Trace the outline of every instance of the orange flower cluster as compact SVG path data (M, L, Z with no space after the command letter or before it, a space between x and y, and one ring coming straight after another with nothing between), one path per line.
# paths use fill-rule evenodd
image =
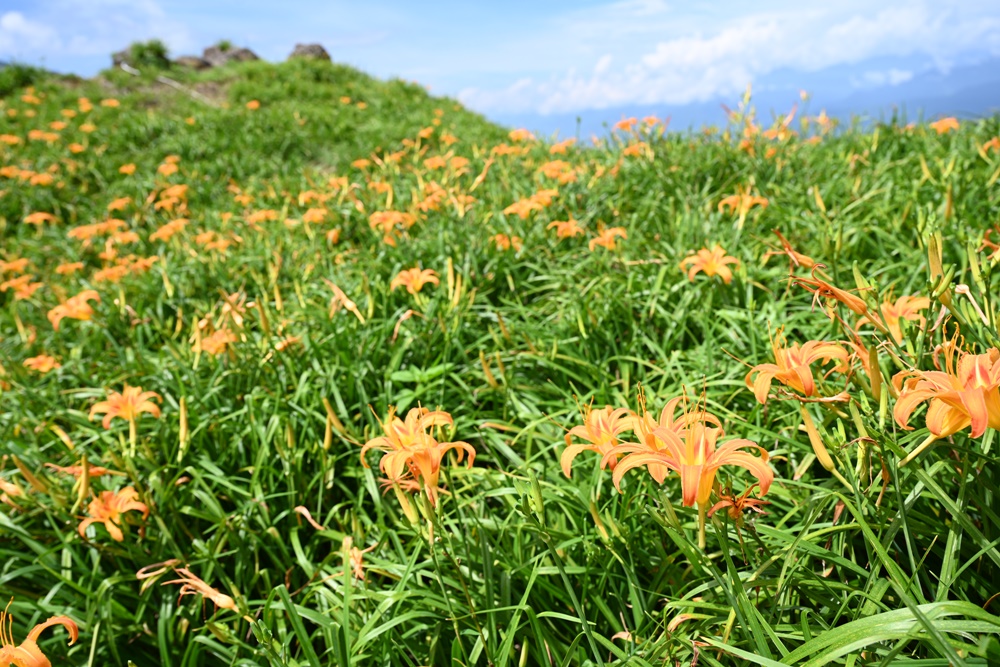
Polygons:
M774 478L766 451L750 440L736 439L719 442L725 435L720 419L700 406L690 406L686 397L676 397L666 402L657 420L644 409L638 414L626 408L606 407L600 410L584 409L584 424L573 428L566 435L567 446L561 457L561 465L565 475L570 476L572 461L583 451L593 451L601 455L600 467L612 469L612 481L619 490L622 478L630 470L644 466L656 483L663 483L671 470L680 476L682 502L687 507L698 505L701 519L700 542L704 544L704 516L713 491L718 470L724 466L737 466L747 470L758 480L761 496L767 493ZM626 442L621 436L630 431L634 436ZM761 456L753 456L747 449L756 450ZM583 443L573 444L573 438L581 439Z
M402 489L412 488L414 481L425 493L432 506L436 506L438 500L440 467L444 455L450 450L458 450L458 462L468 453L468 467L472 466L477 451L465 441L439 442L428 432L435 427L453 426L452 416L445 411L432 411L421 407L409 409L404 421L397 417L394 408L390 408L387 418L381 425L385 435L369 440L360 451L362 465L368 466L365 455L368 451L375 449L385 452L380 461L380 469L397 492L397 497L403 498Z

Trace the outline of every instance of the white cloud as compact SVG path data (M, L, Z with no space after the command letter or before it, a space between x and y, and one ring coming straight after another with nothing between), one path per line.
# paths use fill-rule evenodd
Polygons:
M110 56L111 52L125 47L132 41L161 38L174 52L191 47L189 33L183 25L169 18L155 0L90 0L84 3L71 0L42 0L32 7L30 17L14 10L0 16L0 58L14 58L31 62L43 61L47 64L65 59L87 57Z
M895 86L907 82L913 78L915 72L895 68L891 68L887 70L877 70L865 71L859 76L852 78L852 84L856 87L872 87Z
M929 56L942 68L968 52L972 44L1000 56L1000 15L986 8L908 3L872 11L859 4L820 10L793 10L761 12L731 19L712 30L687 30L687 25L675 29L676 34L654 41L628 59L613 56L618 67L612 67L612 53L599 58L590 75L580 76L574 68L554 77L518 81L517 89L493 90L466 88L458 97L471 107L492 112L524 112L557 113L630 104L683 104L739 94L751 80L781 70L813 71L837 65L853 65L873 58ZM596 20L578 15L567 23L584 38L590 38L595 23L605 22L605 34L622 34L655 26L662 30L670 10L655 0L620 2L600 9ZM861 76L859 85L897 85L913 77L913 71L896 68L871 70ZM647 17L636 28L636 14ZM613 21L619 15L626 25Z
M0 54L11 56L19 56L18 51L50 48L58 44L56 33L51 27L28 19L21 13L16 11L11 11L0 15Z

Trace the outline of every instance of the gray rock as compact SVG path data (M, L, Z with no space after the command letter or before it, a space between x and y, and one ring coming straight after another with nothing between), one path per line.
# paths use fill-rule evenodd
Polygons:
M296 44L293 52L289 55L289 59L298 58L304 58L331 61L331 57L324 47L316 42L311 44Z
M259 57L249 49L240 47L232 47L225 49L221 48L220 44L206 48L203 52L202 59L208 62L212 67L222 66L231 62L242 62L259 60Z
M200 70L210 68L211 64L203 58L191 55L186 55L184 56L180 56L173 60L173 64L180 66L196 70Z
M130 64L131 52L131 47L112 53L113 67L119 67L122 63Z

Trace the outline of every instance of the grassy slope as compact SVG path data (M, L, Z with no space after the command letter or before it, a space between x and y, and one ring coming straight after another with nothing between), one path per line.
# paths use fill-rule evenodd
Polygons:
M787 286L788 265L763 259L780 227L797 249L826 263L841 286L853 286L851 266L895 295L928 293L924 238L941 228L947 259L971 284L965 247L998 217L997 152L982 156L975 149L999 131L996 118L940 137L924 128L880 127L876 135L850 133L811 146L793 138L765 159L763 140L753 156L714 136L649 137L656 158L623 158L619 144L566 157L583 169L577 182L561 186L554 204L524 220L502 209L550 183L536 171L550 157L546 145L533 144L527 155L499 157L474 195L479 201L460 218L451 205L429 212L392 248L368 227L368 214L386 205L365 179L392 182L396 209L406 208L429 178L421 159L451 150L470 159L469 172L445 182L467 193L503 131L411 84L374 81L347 68L305 63L251 65L178 77L229 107L217 108L117 72L109 85L43 82L41 106L6 98L0 132L24 137L87 95L94 102L114 93L121 108L96 107L88 116L98 130L83 134L75 117L55 144L32 141L0 149L4 164L40 171L57 164L56 185L30 188L15 179L0 180L0 220L5 258L28 257L46 286L25 302L4 295L0 355L11 388L0 395L0 440L46 490L35 489L9 458L2 476L25 493L0 511L0 590L13 596L19 639L32 622L63 613L81 623L82 639L69 653L71 664L566 664L599 658L655 664L691 660L693 639L706 638L775 660L821 656L812 637L854 650L877 639L868 658L958 656L944 634L948 612L974 634L946 636L971 651L995 619L970 622L999 579L996 452L961 435L902 470L894 454L926 435L901 432L855 385L850 386L872 445L856 481L858 427L846 412L821 414L840 468L851 479L851 493L814 463L795 405L771 400L764 408L742 387L745 366L770 361L768 329L783 326L792 340L842 339L845 334L812 306L809 293ZM695 512L681 507L676 475L661 487L632 472L618 495L593 455L583 454L568 481L558 468L563 430L579 423L578 403L634 405L636 382L654 407L682 391L704 393L728 432L770 448L777 477L767 514L742 530L742 552L731 521L711 523L707 551L697 550ZM382 497L375 473L358 465L358 445L374 435L390 404L448 409L455 417L454 437L476 445L473 470L447 467L435 543L409 526L392 495ZM126 472L152 510L119 544L99 527L82 540L72 482L42 467L44 463L73 464L85 451L92 461ZM142 239L122 252L160 256L148 274L93 284L102 241L88 248L66 237L67 228L105 218L112 199L129 195L138 204L121 214ZM119 420L109 432L86 418L108 389L134 384L163 394L163 418L139 421L139 456L127 457L127 427ZM235 598L252 623L187 598L178 601L175 587L140 589L135 570L174 557ZM242 290L261 306L248 312L241 341L214 359L190 350L199 317L218 318L222 294ZM700 277L690 284L676 266L687 251L718 242L743 262L731 287ZM174 215L141 202L168 182L189 184L189 230L165 244L146 239ZM299 204L298 193L331 191L330 175L347 175L365 212L336 192L325 224L284 226L314 204ZM95 286L103 297L92 322L66 321L56 333L44 317L65 296ZM748 183L772 202L740 227L717 209L718 200ZM437 130L393 166L356 169L352 161L399 148L443 111ZM388 284L403 267L424 266L442 274L418 302ZM373 548L365 584L344 575L341 538ZM327 310L331 293L323 277L342 287L357 303L367 322ZM619 251L587 250L587 240L601 224L625 226ZM225 254L206 251L193 240L202 229L243 239ZM23 369L21 360L43 352L59 357L63 367L43 377ZM574 217L589 231L585 238L557 241L546 223ZM931 340L912 330L910 354L928 368ZM525 240L522 251L499 252L489 238L507 232ZM323 449L327 399L344 426ZM39 229L21 222L30 211L51 211L59 221ZM190 442L179 449L179 400L188 404ZM168 154L180 156L180 172L164 179L155 169ZM879 612L911 614L881 635ZM733 654L701 650L702 664L731 663ZM316 531L292 510L303 504L326 530ZM279 218L250 226L251 211L274 209ZM85 270L57 277L55 266L82 260ZM745 474L723 470L721 482L743 488ZM227 188L233 182L254 198L239 205ZM285 335L301 337L302 345L275 352ZM823 631L855 621L853 637ZM63 428L75 445L71 453L50 426ZM102 477L95 487L117 488L126 482ZM70 157L66 145L79 140L88 149ZM461 140L450 149L440 142L448 130ZM339 244L330 246L324 233L342 230ZM446 280L449 259L463 285ZM129 177L117 168L133 161L139 168ZM679 612L694 615L667 632ZM45 645L59 655L61 635ZM628 630L635 642L609 639Z

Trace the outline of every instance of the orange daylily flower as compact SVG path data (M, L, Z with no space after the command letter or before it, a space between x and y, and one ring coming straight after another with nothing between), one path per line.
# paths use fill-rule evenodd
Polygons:
M536 138L529 130L521 128L523 129L516 129L512 130L507 134L512 142L532 141Z
M936 440L947 437L968 427L973 438L981 437L987 428L1000 429L1000 350L992 348L979 355L964 352L955 345L944 346L945 367L944 371L903 371L893 377L893 384L899 394L893 413L894 419L903 429L912 430L908 423L911 415L919 404L929 401L925 422L931 435L901 461L901 466L911 460Z
M177 218L166 223L150 234L148 238L149 241L167 241L172 237L183 230L189 224L190 220L186 218Z
M136 165L133 163L128 163L119 167L119 173L126 174L124 175L129 175L133 174L136 170Z
M78 626L74 621L65 616L54 616L42 623L35 625L20 645L15 645L12 630L13 621L9 610L13 597L3 612L0 612L0 665L9 665L15 667L51 667L51 662L42 652L37 643L38 639L43 631L53 626L60 625L66 629L69 635L69 645L75 643L78 638Z
M648 143L643 141L639 141L628 145L623 150L622 155L631 157L635 156L645 155L652 156L652 151Z
M322 223L325 219L329 212L326 208L313 207L308 209L302 216L302 222L311 224Z
M919 311L924 310L930 307L930 301L929 297L900 296L894 303L886 301L881 304L880 308L885 324L896 343L902 343L903 337L901 325L903 321L918 322L921 329L926 325L926 319ZM857 326L859 327L863 324L874 324L875 314L869 314L859 320Z
M37 290L44 286L44 283L38 282L31 282L33 275L22 275L0 283L0 292L5 292L9 290L14 290L14 300L17 301L29 299Z
M200 595L212 601L217 607L237 611L237 606L234 599L212 587L195 575L188 568L175 568L174 572L181 578L164 582L160 585L181 584L179 597L186 595Z
M737 187L737 194L726 196L718 203L718 211L721 212L726 208L738 215L738 225L742 226L747 215L754 206L758 206L764 209L770 204L767 198L750 194L750 185Z
M88 301L95 300L100 303L100 295L94 290L84 290L84 291L68 299L63 303L49 310L47 316L51 323L54 329L58 331L61 320L65 318L80 320L90 320L94 312Z
M20 144L21 140L19 136L8 134L0 134L0 142L9 145L15 145Z
M245 104L246 108L250 110L255 110L259 109L261 105L259 101L255 99L250 101Z
M115 108L120 106L120 102L116 99L112 98L104 99L100 102L100 106L111 108Z
M505 251L512 248L516 251L520 251L522 247L522 239L518 236L509 236L503 233L499 233L490 238L490 240L496 247L500 251Z
M727 265L731 264L739 265L739 259L726 255L725 250L716 243L711 250L702 247L697 253L687 257L679 264L682 271L688 265L687 274L689 281L693 281L696 274L701 272L710 277L718 275L727 286L731 283L733 276L732 271Z
M606 454L619 445L618 436L623 432L633 430L635 417L634 413L624 407L615 409L610 406L600 409L593 409L589 406L584 406L582 410L584 424L575 426L566 433L565 438L566 446L560 458L560 464L565 475L570 478L572 461L583 451L592 451L602 455L601 468L609 467L614 470L618 457L606 458ZM587 444L571 444L574 437L585 440Z
M555 229L558 239L572 238L576 236L584 234L584 230L579 225L577 220L571 218L566 221L554 221L548 224L546 229Z
M817 264L813 259L794 250L788 240L783 236L779 230L775 229L773 232L777 235L782 246L782 250L778 251L769 251L764 254L763 258L765 263L769 257L777 255L786 255L789 259L791 272L796 268L802 267L808 270L813 268Z
M128 273L128 266L124 265L116 265L114 266L106 267L95 272L92 277L94 283L106 282L119 283Z
M981 149L980 149L983 154L989 151L993 151L1000 152L1000 136L996 136L982 144Z
M552 145L549 150L550 154L565 154L570 146L576 142L576 138L572 137Z
M421 270L416 267L400 272L390 283L391 290L394 291L399 287L404 287L411 295L415 295L420 292L425 284L429 284L439 285L440 281L436 272L430 269Z
M590 240L588 246L591 251L594 251L596 247L600 246L610 250L614 250L616 246L616 236L627 240L627 231L622 227L612 227L601 230L598 235Z
M124 535L121 529L121 516L124 512L133 510L142 512L144 519L148 517L149 511L148 506L138 500L138 492L130 486L116 492L108 491L103 491L89 503L87 512L90 516L82 520L77 530L81 537L85 537L87 527L94 523L103 523L113 540L120 542L124 540Z
M53 370L61 367L57 360L53 357L48 355L43 354L23 360L23 366L40 374L45 374Z
M442 169L446 167L448 163L447 159L444 157L439 155L437 156L433 156L424 160L423 164L426 169L431 170Z
M628 118L624 118L616 123L612 126L614 130L630 131L638 124L638 120L634 117L630 117Z
M110 212L114 211L123 210L130 204L132 203L132 198L127 196L116 199L109 203L106 208Z
M141 387L132 387L126 384L123 389L122 393L110 392L106 400L93 404L88 417L92 420L97 414L105 414L101 425L106 429L110 428L112 420L117 417L126 420L132 425L142 413L149 413L155 418L159 418L161 413L160 408L151 399L161 399L160 395L151 391L142 392Z
M690 425L700 420L720 428L721 422L713 415L704 411L683 411L675 418L678 405L687 405L687 398L683 396L670 399L664 406L657 420L646 409L645 398L640 394L641 415L632 414L632 429L637 437L638 442L628 442L615 446L610 454L606 454L605 459L611 462L613 457L635 453L650 452L658 452L668 447L657 435L657 429L665 429L683 439ZM658 483L663 483L669 471L669 467L651 462L647 467L649 474ZM606 462L602 458L602 465Z
M954 117L945 117L928 124L938 135L947 133L951 131L957 131L959 128L959 121Z
M363 466L368 467L364 457L371 448L385 452L380 462L380 470L391 480L397 484L405 480L411 475L421 483L432 505L436 505L441 461L446 452L453 449L458 451L458 462L462 461L465 453L469 454L468 467L472 466L477 451L469 444L463 441L439 443L426 431L432 427L454 424L449 413L442 411L432 411L422 407L409 409L405 421L395 416L395 408L390 408L386 421L381 424L385 435L371 439L362 448L360 453Z
M746 386L753 391L757 401L762 404L766 403L772 381L776 379L782 384L805 397L812 397L816 395L816 385L810 365L818 360L822 363L838 362L831 371L846 373L849 369L849 352L839 343L810 340L800 347L797 342L787 348L780 329L772 339L772 350L776 363L767 363L754 366L745 377ZM756 379L751 379L756 373Z
M814 266L812 278L793 277L792 281L814 294L814 302L821 298L831 299L841 303L856 314L864 316L868 314L868 307L863 299L845 290L838 288L830 283L816 277L816 271L825 267L821 263ZM879 324L873 322L878 328ZM834 316L831 310L831 318Z
M75 227L67 232L67 237L79 240L88 241L96 236L113 234L128 227L124 220L112 218L103 221L86 225L82 225Z
M0 274L9 273L24 273L27 269L29 262L28 258L19 258L6 261L0 259Z
M56 222L56 216L46 212L34 212L24 217L24 222L28 224L40 225L49 222Z
M530 198L524 198L508 206L503 210L504 214L515 214L522 219L526 219L532 211L538 210L542 210L543 206Z
M664 466L680 474L681 480L683 504L689 507L696 505L704 509L710 498L718 469L725 465L733 465L745 468L758 479L762 495L766 494L775 476L768 464L768 453L754 442L746 439L733 439L718 445L717 440L725 435L723 428L707 425L707 417L700 419L696 416L710 414L699 409L694 420L689 423L681 436L673 429L659 427L654 430L655 437L665 445L660 451L645 451L630 453L620 460L612 476L613 483L620 491L620 482L625 473L634 468L652 464ZM762 456L757 457L741 449L755 448Z
M236 334L227 328L222 328L217 330L210 335L197 341L193 347L194 352L199 352L203 351L213 356L217 356L225 352L230 344L235 342L239 339Z
M556 180L561 184L565 184L576 181L577 177L573 165L563 160L552 160L540 166L538 170L544 177Z

